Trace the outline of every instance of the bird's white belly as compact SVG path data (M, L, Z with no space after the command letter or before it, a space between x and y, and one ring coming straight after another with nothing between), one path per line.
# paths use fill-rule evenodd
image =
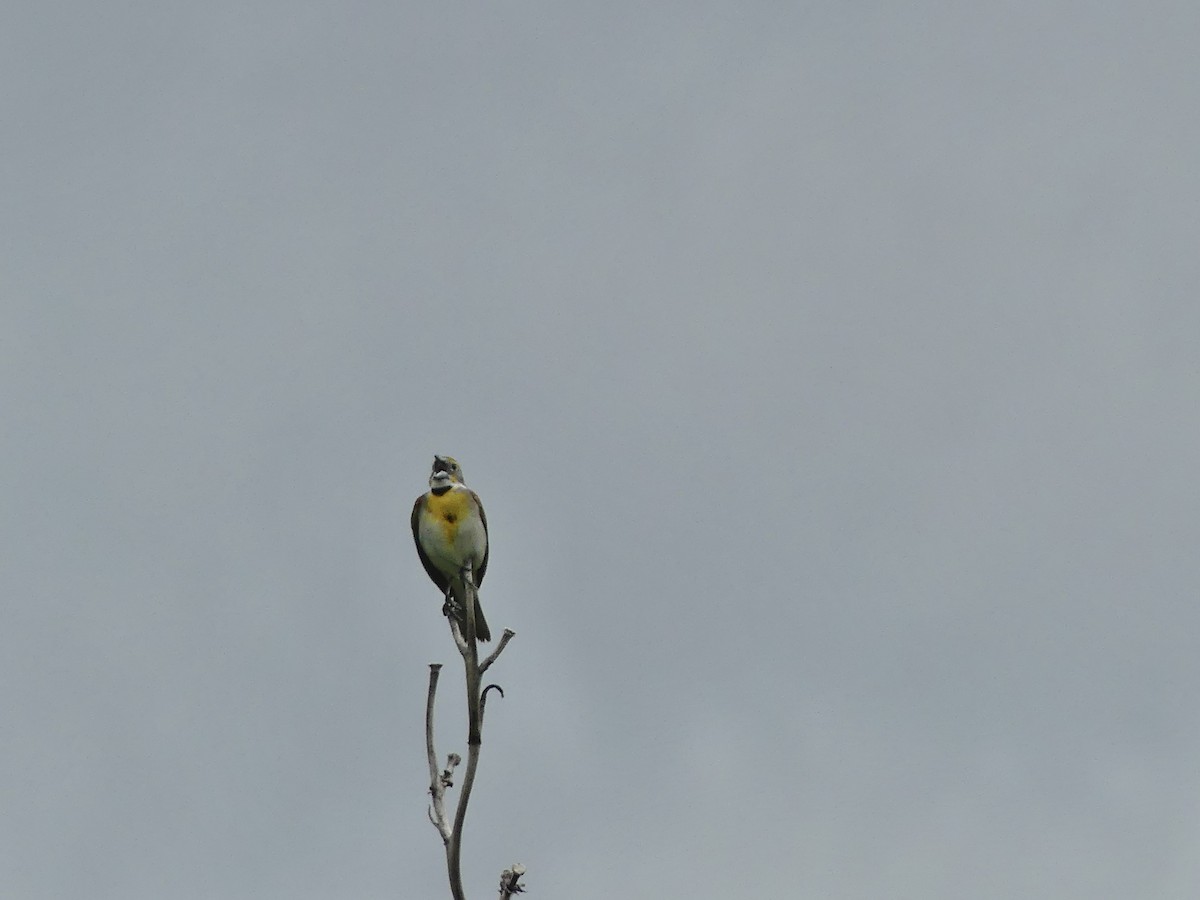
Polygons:
M422 523L420 530L422 546L430 559L437 568L448 575L456 575L469 562L475 570L482 564L487 545L487 537L481 521L474 515L457 522L452 535L448 535L446 526L437 519L429 519Z

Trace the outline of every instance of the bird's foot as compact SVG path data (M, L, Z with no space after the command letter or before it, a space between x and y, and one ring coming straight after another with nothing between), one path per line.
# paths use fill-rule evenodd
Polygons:
M452 616L460 621L465 621L463 608L456 600L450 591L446 591L442 614L448 617Z

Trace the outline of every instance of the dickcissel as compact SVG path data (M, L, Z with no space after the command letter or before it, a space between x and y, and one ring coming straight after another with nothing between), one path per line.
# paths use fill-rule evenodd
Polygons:
M429 483L429 491L415 500L411 517L411 525L418 553L425 570L446 598L448 607L465 626L465 605L469 595L462 580L468 565L476 588L481 584L488 564L488 531L486 517L478 496L464 484L462 470L457 460L447 456L435 456ZM492 638L475 591L474 614L477 640L488 641Z

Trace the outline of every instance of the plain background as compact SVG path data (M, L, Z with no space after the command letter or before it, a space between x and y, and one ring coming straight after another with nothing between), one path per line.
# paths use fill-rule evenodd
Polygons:
M532 898L793 897L858 900L1193 898L1200 894L1197 451L1200 9L1194 2L609 3L43 3L10 4L0 26L2 498L0 517L0 895L16 898L427 898L447 896L440 842L427 821L422 721L428 662L444 661L439 750L464 750L458 661L407 529L435 452L456 455L489 512L493 555L482 597L492 627L519 633L492 674L508 695L492 705L464 853L470 894L488 897L503 866L524 862Z

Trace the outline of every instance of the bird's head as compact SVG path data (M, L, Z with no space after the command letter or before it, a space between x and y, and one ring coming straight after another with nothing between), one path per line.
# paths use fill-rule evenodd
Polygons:
M431 474L429 480L430 488L447 488L453 483L463 483L462 471L458 462L451 456L435 456Z

